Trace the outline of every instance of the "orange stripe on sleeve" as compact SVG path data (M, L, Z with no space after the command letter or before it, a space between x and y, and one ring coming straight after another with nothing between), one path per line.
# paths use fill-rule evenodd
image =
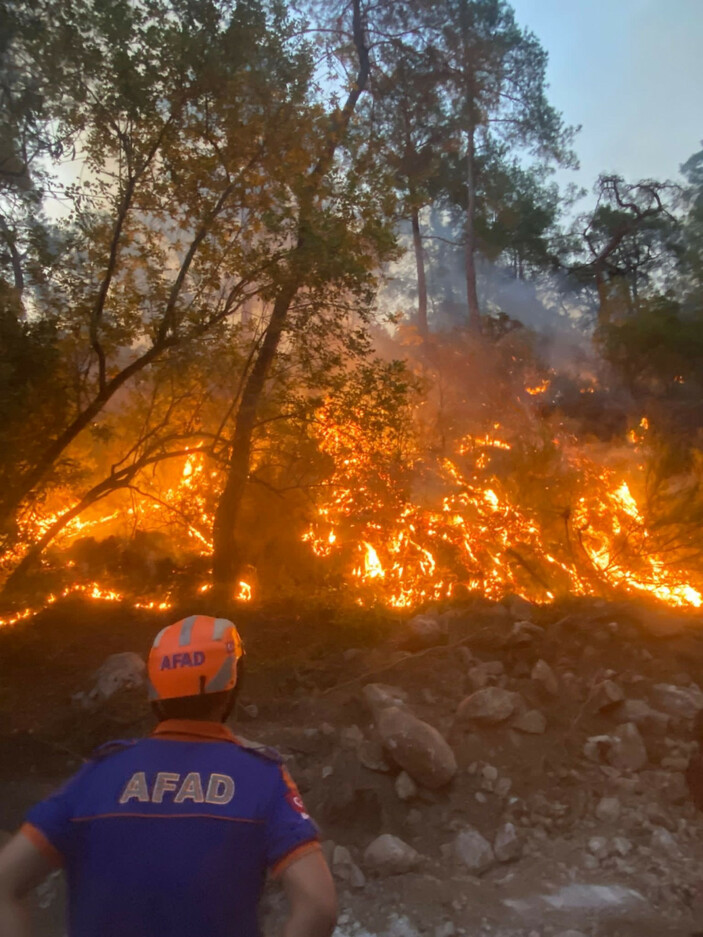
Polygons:
M61 867L65 863L62 855L39 829L30 823L24 823L18 831L27 838L54 866Z
M321 851L321 843L317 840L313 840L296 847L276 862L271 869L271 874L272 878L277 878L289 867L304 856L313 852Z

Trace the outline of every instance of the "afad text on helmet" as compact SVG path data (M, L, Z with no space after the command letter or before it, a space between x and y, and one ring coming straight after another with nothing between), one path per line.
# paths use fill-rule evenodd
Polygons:
M171 655L165 655L162 660L159 668L161 671L187 667L196 667L204 664L206 657L205 653L201 651L195 651L193 652L178 652Z

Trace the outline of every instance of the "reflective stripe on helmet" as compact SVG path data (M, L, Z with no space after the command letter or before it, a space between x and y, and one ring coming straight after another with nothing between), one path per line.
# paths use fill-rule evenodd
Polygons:
M221 640L228 628L233 628L233 622L224 618L217 618L214 622L212 638L215 640Z
M203 616L193 615L184 619L181 626L178 644L181 647L188 646L191 642L193 628L198 619Z
M170 628L172 626L166 626L159 632L153 642L152 648L158 648L158 647L163 636Z
M234 677L234 659L228 656L223 662L219 670L206 685L205 692L212 693L226 690Z

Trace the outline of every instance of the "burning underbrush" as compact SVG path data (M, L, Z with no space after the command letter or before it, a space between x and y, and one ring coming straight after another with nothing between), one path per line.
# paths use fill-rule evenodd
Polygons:
M614 595L653 597L675 607L703 605L703 575L699 537L701 454L690 445L683 467L664 466L662 433L642 408L610 389L606 373L593 367L558 371L541 363L525 330L517 330L489 346L467 335L436 341L422 348L395 345L407 363L350 373L343 386L312 406L305 424L307 450L316 454L294 483L270 455L282 445L272 429L256 451L252 489L243 522L248 563L232 598L241 601L285 595L406 609L479 594L494 600L513 593L540 604L569 595ZM75 591L103 601L127 601L140 608L169 609L208 591L213 519L223 469L205 450L194 447L179 458L154 468L135 484L76 513L57 533L23 592L45 597L31 606L13 608L1 621L8 624ZM18 544L2 558L8 573L27 549L61 518L69 491L56 491L24 518Z

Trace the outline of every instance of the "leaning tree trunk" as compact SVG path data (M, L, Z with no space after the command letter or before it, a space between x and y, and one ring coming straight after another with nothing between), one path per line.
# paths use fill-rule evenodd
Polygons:
M419 214L417 207L413 206L411 216L414 252L416 265L417 277L418 309L418 328L423 341L428 338L428 320L427 316L428 302L426 276L424 254L420 229Z
M467 300L470 329L477 333L481 331L481 318L477 290L475 256L475 225L476 203L475 178L475 127L470 127L467 136L466 174L467 200L467 206L465 232L465 272L467 291Z
M215 514L213 529L213 587L211 598L214 610L225 610L235 596L243 559L237 536L237 524L249 474L252 440L259 408L268 375L275 358L291 305L298 291L305 281L311 260L306 235L312 224L315 204L322 183L332 166L335 154L345 135L360 96L367 83L370 64L360 0L353 0L353 37L358 59L358 71L356 80L343 107L333 114L322 155L308 178L306 189L299 208L297 242L289 260L289 273L279 289L263 341L244 387L236 418L227 477Z

